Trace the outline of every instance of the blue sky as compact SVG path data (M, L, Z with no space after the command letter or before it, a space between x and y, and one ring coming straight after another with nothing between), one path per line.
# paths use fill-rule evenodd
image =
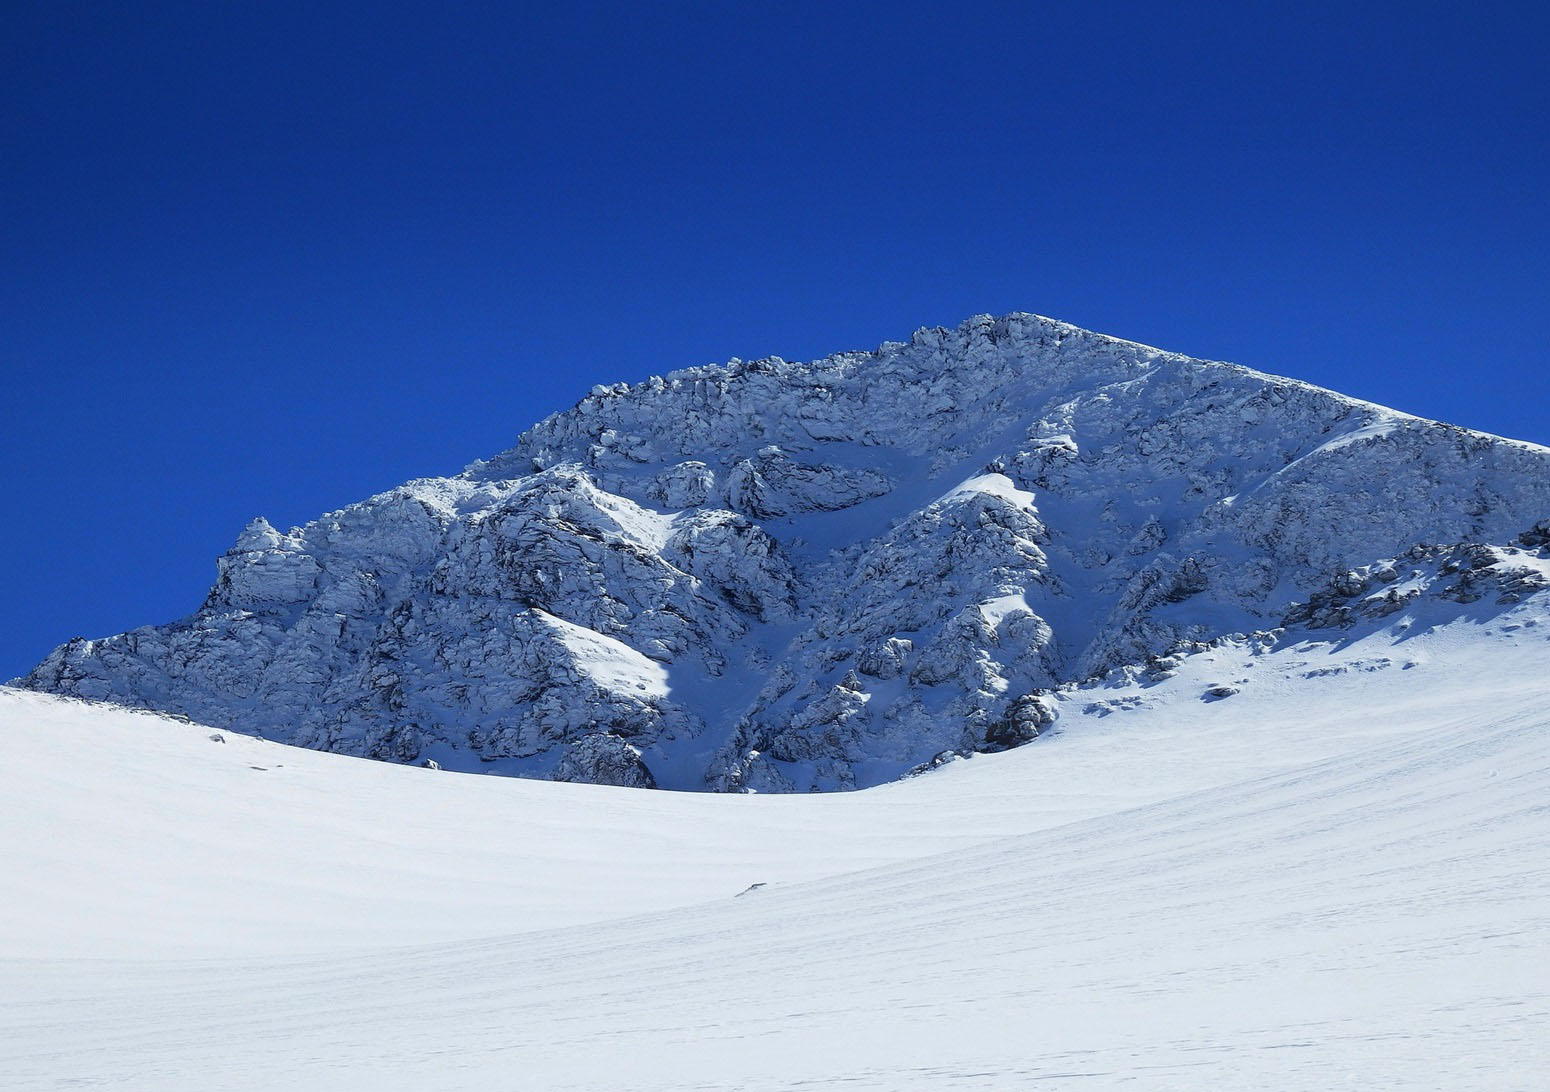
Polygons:
M255 513L289 526L415 476L448 473L508 445L522 428L604 383L735 356L804 359L988 312L1029 310L1198 356L1238 361L1456 423L1550 444L1550 388L1541 333L1550 278L1550 89L1541 55L1550 21L1542 5L746 4L367 5L29 3L11 9L0 61L0 216L3 484L12 506L0 624L0 679L24 670L60 641L174 619L195 609L214 575L213 560Z

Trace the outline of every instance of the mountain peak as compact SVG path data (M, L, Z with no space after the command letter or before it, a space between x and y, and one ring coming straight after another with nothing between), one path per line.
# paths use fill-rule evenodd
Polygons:
M1045 694L1105 671L1151 663L1183 644L1279 628L1294 606L1324 592L1331 576L1442 543L1511 543L1550 512L1550 451L1432 422L1237 365L1200 361L1027 313L918 329L909 340L806 362L734 360L601 387L456 477L415 481L282 534L256 519L224 558L206 605L184 622L60 648L23 681L34 688L144 705L326 749L466 769L681 788L790 790L859 787L897 776L941 754L991 750L1035 738L1053 715Z

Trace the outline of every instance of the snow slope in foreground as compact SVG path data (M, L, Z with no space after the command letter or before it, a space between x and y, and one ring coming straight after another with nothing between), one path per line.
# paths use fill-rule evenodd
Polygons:
M1532 601L1483 622L1458 622L1410 637L1390 628L1340 645L1296 645L1253 657L1232 644L1193 656L1166 682L1069 693L1060 733L1008 753L963 760L914 780L843 796L781 797L658 793L439 773L298 750L135 713L0 690L0 1087L165 1089L974 1088L1318 1089L1539 1087L1550 1072L1550 732L1550 622ZM1222 701L1201 700L1216 683L1240 690Z

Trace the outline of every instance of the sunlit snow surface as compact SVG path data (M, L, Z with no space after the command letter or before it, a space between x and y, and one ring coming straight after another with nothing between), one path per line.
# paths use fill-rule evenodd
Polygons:
M10 1089L1103 1089L1534 1089L1550 1080L1550 626L1539 595L1515 607L1415 633L1389 625L1357 640L1287 645L1259 656L1231 644L1192 656L1166 682L1067 691L1057 733L1007 753L962 760L910 781L839 796L718 796L625 790L450 774L298 750L176 721L0 690L0 1088ZM1239 693L1203 701L1217 685Z

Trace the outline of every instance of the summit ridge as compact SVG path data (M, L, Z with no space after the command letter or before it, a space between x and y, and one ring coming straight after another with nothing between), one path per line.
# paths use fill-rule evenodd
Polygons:
M1462 610L1482 597L1538 593L1550 510L1550 450L1424 419L1237 365L1197 360L1017 312L805 363L736 360L594 389L575 406L526 430L512 447L451 477L418 479L283 533L257 518L217 563L217 579L203 605L179 622L63 645L17 683L33 689L183 714L207 724L331 751L466 770L676 789L787 791L858 788L896 778L935 759L1027 743L1058 722L1057 693L1113 673L1157 671L1174 651L1237 635L1273 642L1323 625L1399 625L1422 597Z

